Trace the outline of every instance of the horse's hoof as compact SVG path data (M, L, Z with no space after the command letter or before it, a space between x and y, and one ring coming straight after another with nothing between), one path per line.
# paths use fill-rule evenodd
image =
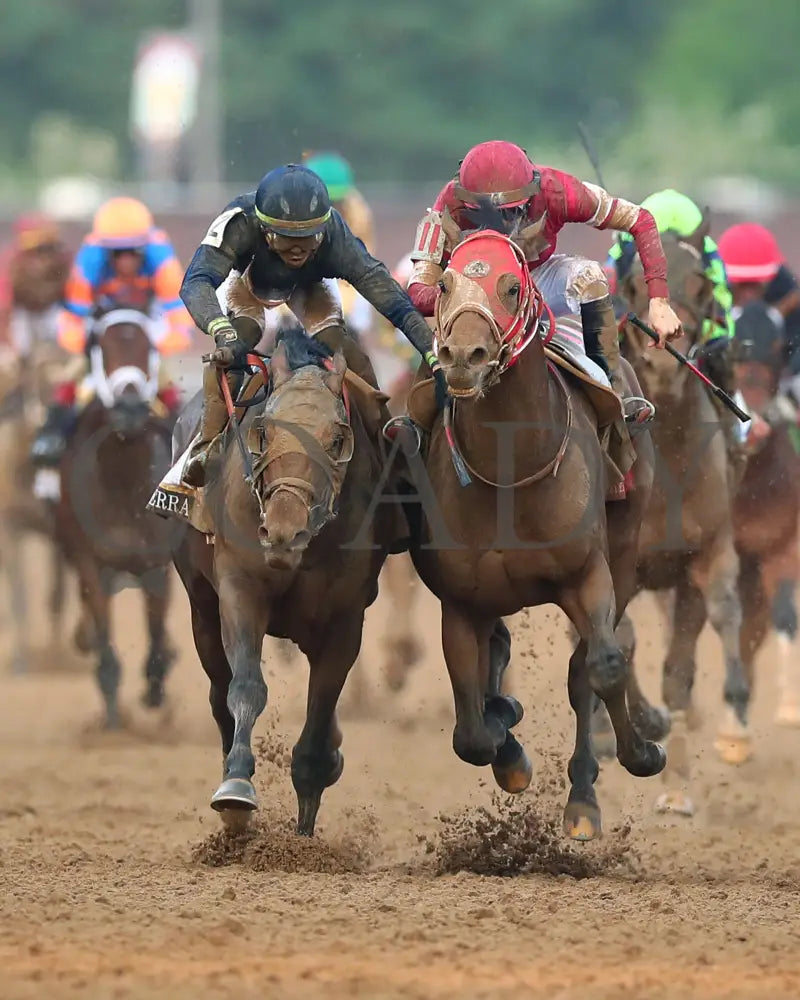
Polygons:
M221 812L228 810L253 811L258 808L257 798L254 786L250 780L241 778L228 778L223 781L212 797L211 804L212 809Z
M794 703L784 703L779 706L776 712L775 721L777 725L789 727L800 727L800 704Z
M752 755L752 744L749 735L725 734L719 734L714 743L715 749L723 762L733 766L740 766L749 760Z
M103 725L105 730L109 732L116 732L122 729L122 720L119 711L115 706L107 708Z
M671 717L669 712L666 708L659 706L649 706L648 711L640 713L631 713L631 720L634 727L642 738L651 741L661 741L667 737L671 729Z
M503 694L487 696L485 700L484 715L496 715L507 730L513 729L524 718L524 707L513 695Z
M164 689L162 684L157 683L155 684L148 684L141 698L141 702L144 707L150 709L160 708L164 701Z
M577 802L568 802L564 810L563 825L565 836L575 841L582 842L587 842L602 836L601 813L599 807L587 803Z
M330 787L336 783L340 778L343 772L344 764L344 759L343 754L339 748L335 749L336 761L326 782L325 787Z
M234 834L240 833L248 828L254 814L252 810L236 808L224 808L219 810L220 819L227 832Z
M655 811L660 814L669 814L687 817L692 817L695 812L695 807L693 802L690 797L681 791L672 790L662 793L657 799L655 805Z
M533 771L532 764L523 746L509 733L505 744L498 751L496 760L492 765L492 769L496 783L501 789L510 794L518 794L526 790L531 783Z
M662 772L667 762L667 756L664 748L660 743L647 742L645 746L643 755L635 757L631 760L619 759L623 767L633 776L643 778L652 777Z
M322 791L320 790L307 795L302 795L298 794L298 811L297 832L299 836L312 837L315 831L315 824L321 802Z

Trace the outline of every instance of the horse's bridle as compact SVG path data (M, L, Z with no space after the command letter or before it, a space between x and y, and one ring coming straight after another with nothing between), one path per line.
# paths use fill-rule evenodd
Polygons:
M92 324L92 342L89 350L90 368L93 384L98 397L108 410L118 401L116 391L121 385L132 384L136 387L144 401L151 403L157 397L160 365L160 354L153 345L152 322L147 314L134 309L121 308L111 310L100 317ZM101 341L108 328L124 324L136 326L144 332L151 346L148 355L148 370L146 371L134 365L125 365L108 375L105 370Z
M306 509L312 530L319 530L335 513L338 494L347 467L354 454L354 434L350 418L348 397L336 401L341 414L339 427L345 431L345 447L337 458L332 458L314 437L296 424L273 417L268 412L280 398L282 386L270 395L262 420L262 441L267 439L266 427L269 426L282 433L272 435L254 465L252 488L263 516L270 499L280 492L294 496ZM291 454L302 455L324 470L328 485L321 502L314 504L315 488L313 483L295 476L280 476L264 484L264 475L268 468L281 458Z
M500 349L498 357L489 364L493 367L492 384L517 361L523 350L540 334L546 344L554 335L556 326L553 314L531 277L527 262L522 251L511 238L498 233L478 231L463 239L457 250L478 239L495 238L511 246L519 268L520 292L516 311L506 324L501 325L484 300L484 289L478 290L469 273L471 264L467 263L462 272L451 271L452 279L462 292L460 304L450 309L443 305L444 296L438 296L435 309L436 329L445 335L440 343L445 344L455 319L467 312L477 313L486 321ZM459 461L473 477L489 487L500 489L513 489L525 487L557 474L568 448L573 422L573 406L569 391L557 367L548 360L547 366L564 398L566 410L564 434L554 457L542 469L513 483L497 483L484 477L467 460L458 442L456 427L456 402L452 398L444 414L445 433L458 473Z
M522 250L506 235L485 231L478 231L466 237L458 246L459 250L478 240L490 238L503 241L513 252L519 266L520 292L516 311L507 323L502 326L483 300L484 296L469 272L472 264L466 264L463 273L450 269L451 278L462 291L460 304L448 309L443 295L438 296L435 307L435 316L437 335L434 345L435 352L445 344L454 323L459 316L470 312L480 315L487 323L500 350L496 359L489 363L494 369L493 380L515 363L522 352L538 334L542 333L547 341L556 329L552 313L532 279Z

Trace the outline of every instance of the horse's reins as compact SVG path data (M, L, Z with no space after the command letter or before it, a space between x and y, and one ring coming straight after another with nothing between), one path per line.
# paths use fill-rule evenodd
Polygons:
M310 512L311 506L306 498L310 492L313 497L313 488L310 483L297 477L283 476L269 483L262 496L255 488L257 481L270 463L283 455L272 455L266 463L258 462L254 468L252 456L244 441L239 422L234 415L237 408L249 408L265 400L267 396L270 378L268 359L259 354L247 353L246 364L260 369L264 380L263 394L259 394L260 390L249 400L234 400L230 388L227 378L222 370L218 370L217 375L222 395L227 409L229 421L241 455L245 472L245 480L256 495L260 505L279 490L293 494ZM343 385L342 399L349 428L351 417L350 397L346 387ZM353 452L351 441L351 449L346 458L337 460L336 464L348 464ZM333 366L332 361L328 360L324 363L327 370L332 370ZM330 510L334 500L328 505Z
M564 396L566 407L565 431L557 452L553 459L537 472L512 483L496 483L484 477L468 462L458 442L455 426L455 401L451 401L444 413L444 421L445 431L458 474L458 460L462 463L471 475L486 485L500 489L515 489L531 485L542 480L551 475L556 476L568 448L573 422L573 405L567 386L557 367L548 360L547 369L554 375L556 383ZM470 485L467 481L461 485Z
M252 489L255 483L252 457L244 441L238 421L235 417L236 404L233 399L228 380L222 370L218 368L217 377L228 415L243 463L245 472L245 480ZM263 400L266 396L266 392L269 381L269 370L264 358L258 354L248 353L246 357L246 363L261 370L264 380L264 397L247 401L241 405L249 407ZM204 361L211 356L204 356Z

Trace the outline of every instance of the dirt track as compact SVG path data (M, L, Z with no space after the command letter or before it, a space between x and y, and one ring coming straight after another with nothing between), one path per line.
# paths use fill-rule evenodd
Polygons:
M0 963L3 1000L22 998L195 998L225 995L245 997L489 998L516 989L525 998L796 998L800 993L800 804L797 793L799 733L771 727L774 694L765 653L755 708L756 760L733 772L717 763L710 746L721 678L715 639L704 633L698 703L706 712L694 791L701 808L693 822L658 819L650 808L661 780L637 781L608 763L598 783L607 837L586 849L603 873L587 879L536 873L506 879L466 873L436 875L440 832L460 838L437 814L490 803L491 775L458 762L450 749L451 711L433 603L423 602L429 654L404 694L391 698L379 678L381 606L371 612L363 660L372 699L368 720L344 717L346 770L339 784L325 794L317 843L298 842L284 830L294 803L288 771L280 759L300 729L304 670L270 660L271 704L258 728L266 747L257 777L265 829L246 849L246 863L213 868L193 858L219 859L219 849L208 839L219 827L206 802L219 776L219 743L207 708L204 678L190 648L185 600L176 590L172 632L186 647L171 679L172 717L161 729L136 708L143 651L137 593L117 598L118 647L126 663L125 701L131 708L131 730L110 738L91 729L100 707L88 667L75 671L53 662L24 679L4 676L0 711ZM528 709L519 731L535 762L534 790L520 808L535 819L557 816L564 794L557 786L571 747L572 722L564 688L566 645L559 619L539 613L533 627L516 628L515 688ZM659 619L646 599L635 606L648 687L653 694L661 639L643 636ZM551 849L532 844L547 866ZM631 823L628 841L612 827Z

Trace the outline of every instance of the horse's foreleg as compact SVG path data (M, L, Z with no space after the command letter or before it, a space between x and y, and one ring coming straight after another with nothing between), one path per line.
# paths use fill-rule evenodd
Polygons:
M343 758L340 747L342 737L336 718L336 706L349 671L356 660L361 643L363 623L363 609L346 617L337 617L334 628L328 628L307 652L310 667L306 721L292 753L291 775L298 802L297 833L312 837L324 789L334 784L340 778L343 768Z
M643 739L632 725L628 710L626 694L628 670L624 654L615 640L614 629L616 619L614 587L608 564L602 551L596 549L589 557L581 579L575 586L562 588L559 595L559 604L572 621L586 647L586 669L590 686L606 705L614 728L617 744L617 758L629 772L637 776L650 776L658 773L664 768L665 756L663 749L656 743Z
M253 810L257 808L257 797L251 780L255 770L255 760L251 747L252 731L256 720L266 706L268 691L261 672L261 650L269 613L266 597L258 581L246 576L230 573L221 576L218 587L222 641L227 660L231 667L232 676L227 693L227 707L234 721L233 742L224 762L223 781L212 798L212 807L219 811L230 810Z
M662 690L665 703L670 713L672 727L668 743L668 761L664 776L668 789L659 796L656 805L657 811L689 816L694 814L694 804L685 787L690 776L688 733L693 712L692 693L696 670L696 644L707 618L705 598L684 573L677 582L669 645L663 666Z
M209 699L211 710L221 736L223 759L230 751L233 743L234 721L227 705L228 690L231 678L231 671L222 641L219 601L216 591L210 582L194 564L191 544L187 540L178 549L175 556L175 565L189 597L192 629L195 647L202 667L210 682ZM205 544L202 540L199 544L205 548Z
M798 538L792 538L791 542L780 551L763 560L761 571L764 589L769 607L768 613L777 642L779 701L775 719L779 724L794 726L800 725L800 675L797 669L793 644L798 632L798 621L796 601L796 588L798 565ZM752 684L752 666L748 676Z
M692 563L691 574L694 584L703 592L708 618L722 641L725 659L725 680L723 692L727 708L715 745L723 760L732 764L742 763L751 756L751 740L748 723L750 692L740 652L740 636L742 617L738 587L739 563L730 530L724 530L707 550L699 554Z
M110 628L110 596L106 591L101 580L99 568L94 561L87 556L81 558L77 566L80 581L82 598L94 622L97 640L98 661L96 671L99 687L104 700L106 712L106 726L110 729L118 728L119 724L118 695L121 667L111 641Z
M9 604L12 620L11 625L13 648L11 667L13 673L26 673L29 665L29 616L26 565L22 556L20 533L15 527L11 526L2 532L2 556L6 580L9 593Z
M456 719L453 737L453 747L457 755L466 762L479 766L494 762L499 748L505 744L508 731L521 717L521 710L516 702L506 696L487 697L489 686L490 637L494 624L492 620L474 620L462 606L442 602L442 635L443 651L453 691Z
M169 605L170 591L170 580L167 568L149 573L145 585L145 600L150 644L145 667L145 688L142 698L143 703L146 707L155 708L160 706L164 699L164 681L175 654L169 643L166 628L166 618Z
M696 671L696 647L698 639L707 618L706 602L703 595L686 575L681 575L675 589L674 614L670 631L670 639L662 670L662 695L668 709L673 716L686 719L692 710L692 694Z
M522 706L512 697L503 693L503 680L511 658L511 634L501 617L494 624L488 643L481 646L481 661L485 658L489 661L486 667L481 663L481 672L488 676L488 682L485 715L493 712L501 722L506 724L507 734L505 742L498 748L496 758L492 765L493 774L497 783L504 791L514 794L524 791L530 784L532 776L532 764L523 747L510 730L522 717Z
M593 786L599 774L599 765L592 748L591 727L592 706L595 696L589 681L586 662L587 644L581 640L570 658L568 680L569 701L576 718L576 734L574 751L568 765L568 774L571 785L567 804L564 813L564 828L566 835L573 839L583 841L591 840L601 833L601 815Z
M53 539L50 543L51 565L51 585L48 602L48 608L50 619L50 642L53 649L61 646L63 635L63 624L66 588L66 562L63 554L57 543Z

